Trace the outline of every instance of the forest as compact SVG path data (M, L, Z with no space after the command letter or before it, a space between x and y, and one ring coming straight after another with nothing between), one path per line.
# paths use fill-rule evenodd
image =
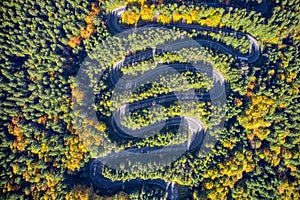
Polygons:
M1 199L204 199L300 199L300 95L299 90L300 0L87 0L34 1L24 0L1 0L0 5L1 14L0 23L0 64L0 147ZM163 147L180 147L187 145L189 149L167 166L154 168L162 163L153 159L144 167L139 160L131 160L124 155L124 162L116 168L104 165L95 171L98 161L111 155L117 162L123 152L140 151L151 158L150 149L162 149L164 155ZM176 42L197 44L176 49ZM159 131L152 130L157 126L161 126L162 122L170 123ZM125 132L140 133L143 137L133 137ZM103 179L103 183L113 183L115 188L99 184ZM192 130L192 124L201 130ZM124 168L134 169L127 172ZM176 124L179 118L182 124Z

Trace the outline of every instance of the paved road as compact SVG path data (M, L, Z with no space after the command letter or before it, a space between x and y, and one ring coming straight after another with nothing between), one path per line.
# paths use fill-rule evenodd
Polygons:
M155 185L162 188L166 190L168 200L174 200L178 199L178 191L177 187L174 187L174 183L169 182L167 183L161 179L147 179L149 180L136 179L128 181L112 181L109 179L105 178L102 174L102 169L103 163L97 159L96 158L91 165L90 172L90 176L93 182L100 188L104 190L109 190L118 192L126 187L149 184L150 185ZM139 151L143 151L143 149L139 149Z
M214 70L209 66L202 65L200 69L188 64L175 64L163 65L156 68L149 72L144 74L136 79L128 80L124 80L119 84L119 80L121 75L120 70L124 63L122 62L117 62L113 67L111 71L111 77L112 83L118 87L127 91L131 87L137 88L149 80L153 80L152 76L153 77L157 76L162 74L163 70L169 71L170 68L179 71L190 71L205 72L214 80L214 85L207 94L200 91L192 91L180 92L175 94L171 93L166 95L148 99L124 105L117 109L113 114L112 120L112 124L116 132L119 136L127 139L131 139L134 137L143 137L144 135L148 137L150 135L145 135L145 133L151 133L164 125L176 125L180 124L188 126L192 133L193 134L198 134L199 131L203 130L204 125L198 120L194 120L193 118L185 117L183 121L178 121L178 119L172 118L164 122L158 122L154 124L136 130L132 130L125 127L121 124L121 120L123 116L134 110L143 108L148 107L155 104L160 104L180 100L184 101L189 100L196 101L209 101L216 100L222 97L225 94L224 85L225 80L218 71ZM144 59L144 57L137 57L140 59ZM130 132L130 135L126 134Z
M185 148L190 151L196 150L203 140L205 131L203 123L197 119L186 117L175 117L170 119L165 122L159 122L144 128L134 131L122 126L119 122L122 116L130 111L153 105L153 103L163 103L176 100L177 98L206 101L212 100L209 93L203 93L199 92L195 94L187 92L183 92L176 95L172 94L168 94L163 96L124 105L115 111L112 118L112 125L116 132L119 136L127 139L131 139L134 137L142 137L145 132L150 132L153 130L157 130L157 127L168 125L176 125L180 124L188 127L193 134L190 140L185 143ZM94 160L91 166L90 174L93 181L99 188L110 190L119 190L126 186L142 184L153 184L166 189L168 193L167 199L178 199L178 192L173 183L167 183L160 179L146 180L136 179L124 182L120 181L112 181L102 176L102 162L108 162L121 157L126 159L132 157L134 153L146 153L145 155L160 151L155 148L148 148L144 148L134 149L130 149L109 155L103 158ZM166 27L177 27L186 30L193 30L215 32L223 31L224 32L230 33L234 32L238 38L246 36L250 42L251 46L251 50L249 55L242 55L225 46L215 42L206 40L197 40L197 42L203 46L208 46L217 49L222 52L233 55L237 59L243 60L249 63L255 62L260 57L260 47L256 39L249 35L244 33L236 32L233 30L214 28L197 25L175 24L171 24ZM118 86L117 83L122 75L121 68L131 62L137 62L149 58L154 55L152 51L146 51L141 53L137 56L127 57L126 60L121 60L114 65L111 71L111 80L114 85ZM114 35L125 30L119 23L119 19L126 7L121 7L112 11L108 18L108 26ZM224 92L221 87L225 81L222 75L215 70L207 69L206 72L210 71L214 81L214 87L210 90L214 92L213 97L218 98L217 94L222 95ZM124 89L129 88L133 86L137 87L146 78L158 74L160 69L159 67L142 76L123 84ZM192 70L189 66L178 64L170 64L168 66L176 70ZM170 147L170 148L162 150L158 153L168 153L168 151L174 151L177 147ZM264 0L261 9L265 12L267 6L265 0ZM159 27L159 24L150 24L149 26L154 26ZM129 135L126 133L128 132L132 133ZM162 52L156 52L157 54Z
M191 30L204 31L218 33L221 31L225 33L234 33L237 38L246 37L249 41L251 46L250 55L243 55L223 45L213 41L207 40L196 40L200 45L216 49L224 53L233 55L235 58L246 61L250 63L256 62L260 55L260 46L258 42L255 38L248 34L236 31L231 29L219 28L215 28L204 26L193 24L177 24L163 25L156 23L152 23L144 26L145 27L165 27L171 28L176 27L184 30L193 31ZM110 28L111 32L115 34L120 33L126 30L122 26L119 22L120 21L120 17L124 12L126 8L125 6L116 9L111 12L108 17L108 27Z

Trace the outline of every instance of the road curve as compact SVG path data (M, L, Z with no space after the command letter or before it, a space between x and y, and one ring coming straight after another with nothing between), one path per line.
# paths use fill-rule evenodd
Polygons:
M221 31L225 33L234 33L237 38L246 37L249 41L251 46L250 55L245 55L241 54L223 45L213 41L207 40L196 40L200 45L213 48L226 54L230 54L236 58L236 59L243 60L249 63L253 63L259 59L260 55L260 46L258 42L255 38L248 34L236 31L232 29L218 28L203 26L195 24L182 24L176 23L168 25L163 25L156 23L152 23L143 26L148 27L158 27L171 28L176 27L185 30L190 31L195 30L200 31L204 31L218 33ZM117 34L122 32L126 30L122 26L119 22L121 16L124 12L126 10L126 6L122 6L113 10L108 16L108 26L113 34Z
M120 181L112 181L106 178L102 174L102 168L103 164L100 159L96 159L91 163L90 176L93 182L100 188L108 190L118 190L123 188L126 186L144 184L153 184L166 189L168 194L167 199L177 199L178 193L176 187L170 187L170 184L160 179L146 180L136 179L124 182ZM149 106L154 102L162 103L169 101L173 101L179 98L175 95L169 94L162 97L153 98L125 105L114 112L112 120L112 124L117 134L122 137L127 139L131 139L135 136L139 138L144 131L154 129L162 124L156 123L153 125L140 130L133 134L134 136L126 134L127 130L124 131L123 127L118 123L122 115L136 109ZM212 41L204 40L196 40L203 46L209 46L231 55L238 59L251 63L256 62L260 55L260 47L256 39L246 33L234 32L239 37L246 36L250 42L251 46L251 53L248 55L242 55L225 46ZM188 147L187 149L191 151L195 150L202 142L204 135L204 128L203 123L196 119L184 117L175 117L167 120L165 125L175 125L180 123L193 128L193 136L191 141L187 142ZM120 26L119 21L121 14L125 11L125 7L120 7L111 12L108 17L108 26L114 35L125 30ZM164 26L157 24L146 25L148 26L163 27L177 27L186 30L197 30L202 31L217 32L221 31L226 32L233 32L233 30L213 28L197 25L175 24ZM120 70L125 64L125 60L120 60L114 65L111 72L111 80L113 84L116 84L121 75ZM206 93L197 93L196 96L199 100L207 101L211 100L209 97L210 95ZM214 73L219 81L219 86L224 84L224 78L218 73ZM177 64L169 65L169 66L175 69L181 70L187 66ZM120 153L109 155L103 160L111 160L120 156ZM149 148L132 149L132 151L149 153ZM179 96L190 98L190 93L186 92L187 93L180 93ZM134 80L128 84L131 85L136 85L140 80ZM126 60L137 62L140 60L128 57ZM143 53L145 57L153 55L153 52L146 53ZM130 157L127 150L121 155ZM218 86L214 86L214 89L218 92ZM156 74L155 69L154 72L149 73Z
M213 89L212 87L209 92L205 93L198 91L192 91L180 92L175 94L171 93L165 95L136 102L125 105L122 106L113 112L112 125L116 132L120 137L128 139L132 139L135 137L143 137L145 133L151 133L152 130L157 130L158 127L162 127L164 125L173 125L180 124L188 126L192 130L192 134L197 134L204 129L204 124L200 121L192 118L186 117L181 121L175 118L170 119L165 122L158 122L154 124L136 130L132 130L125 127L121 124L122 115L123 116L134 110L140 109L145 107L149 107L154 104L160 104L173 101L180 100L207 101L213 101L218 99L224 95L225 91L223 86L225 81L223 77L220 73L208 66L201 66L201 68L196 68L192 65L188 64L173 64L163 65L156 68L150 71L135 79L129 80L122 80L121 84L117 84L121 76L120 69L124 66L124 62L117 62L113 67L110 75L112 83L121 89L127 90L131 87L137 88L147 81L147 80L151 80L152 76L159 75L165 69L174 69L177 71L187 71L187 70L195 72L207 72L208 76L212 76L214 83ZM139 56L137 60L134 60L137 62L145 58ZM130 131L130 135L126 134ZM187 149L191 150L190 148Z
M174 183L167 183L161 179L147 179L149 180L136 179L128 181L110 181L112 180L106 178L102 175L102 171L103 163L101 162L97 159L95 159L92 163L90 169L90 176L92 181L100 188L104 190L109 190L117 192L120 190L124 189L126 187L149 184L150 185L155 185L162 188L166 190L167 195L166 199L169 200L176 200L178 197L178 191L177 187L174 187ZM116 155L111 155L112 159ZM139 149L139 151L143 151L143 149Z

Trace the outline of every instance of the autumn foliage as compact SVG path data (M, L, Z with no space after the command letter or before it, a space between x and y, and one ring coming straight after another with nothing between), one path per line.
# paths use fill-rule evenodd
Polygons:
M253 140L255 136L259 138L260 140L264 140L270 133L269 127L271 126L271 122L266 121L265 118L265 114L269 114L274 112L274 103L272 100L265 96L261 96L253 95L252 98L251 103L246 111L244 116L237 117L239 122L245 129L249 131L248 136L249 140Z
M93 33L94 33L95 29L93 25L93 18L94 16L99 14L100 13L100 9L97 7L95 3L92 3L92 6L91 11L88 16L87 16L85 20L87 25L86 27L82 27L81 30L81 36L83 39L87 39L90 38Z
M122 16L122 22L128 24L132 25L137 23L138 19L139 21L139 17L138 13L137 13L133 11L128 11L128 10L124 12Z
M77 37L75 36L71 38L69 42L69 46L72 48L75 48L78 44L79 46L81 42L80 37Z
M80 32L80 36L74 36L70 39L69 44L69 45L71 48L75 48L78 45L80 45L82 39L86 39L90 38L93 33L94 33L95 29L94 25L93 24L93 18L94 16L99 14L100 12L100 10L96 4L97 3L92 3L91 10L87 17L85 18L86 26L81 27Z
M137 23L140 18L144 21L152 21L154 20L154 16L157 12L158 13L160 14L158 15L156 21L163 24L168 24L172 22L184 23L188 24L192 24L192 23L215 27L222 27L223 25L221 21L222 17L222 15L217 11L213 9L210 9L209 12L210 14L206 17L202 18L198 18L199 14L198 10L194 9L186 11L186 10L181 9L182 11L173 10L169 12L169 14L160 13L158 8L154 4L150 6L146 5L146 4L141 5L141 3L139 8L135 7L125 11L122 16L122 21L123 23L132 25Z
M207 197L210 199L226 199L226 195L228 194L229 190L234 188L236 183L242 178L244 173L248 173L253 171L256 166L253 159L253 155L249 150L244 149L240 152L235 152L234 156L216 165L216 167L207 170L204 176L205 179L203 183L203 187L207 190Z
M141 19L145 21L152 21L154 17L154 13L153 11L154 9L154 5L148 6L149 5L145 5L142 7L141 14Z

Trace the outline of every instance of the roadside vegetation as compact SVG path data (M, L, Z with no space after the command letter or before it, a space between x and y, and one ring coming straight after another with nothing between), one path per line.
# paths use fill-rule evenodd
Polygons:
M230 6L217 6L204 5L215 1L203 1L191 0L188 5L172 0L159 1L155 4L144 0L116 0L84 1L74 0L46 1L2 0L0 4L2 16L0 20L1 31L0 36L0 92L0 136L1 140L0 149L1 188L0 199L159 199L165 195L161 188L147 185L128 188L116 193L109 191L104 192L90 181L89 165L96 156L100 156L98 147L101 146L102 153L134 147L160 147L170 144L182 144L187 138L176 136L177 127L168 127L161 130L157 135L143 139L127 140L118 137L111 126L112 111L121 104L112 101L114 86L111 82L109 70L115 63L124 58L162 45L174 39L174 30L154 30L145 34L130 36L121 41L136 44L129 49L119 49L120 41L113 38L109 31L107 15L114 9L127 4L127 8L120 20L124 28L137 27L146 23L158 23L162 25L179 24L199 25L247 33L256 38L261 46L261 56L255 63L248 63L208 46L201 48L185 48L155 56L150 59L124 66L122 73L138 77L157 68L157 64L190 63L200 60L208 64L223 75L226 81L226 114L223 129L211 131L210 135L218 135L218 141L209 154L204 156L199 152L188 152L166 168L149 172L135 171L130 173L103 167L103 175L112 180L152 179L159 178L179 185L180 198L203 199L299 199L300 161L300 153L299 52L300 39L299 16L300 0L267 0L268 11L262 14L254 10L263 0L254 1L246 0L231 0L230 4L239 6L235 9ZM137 129L167 118L184 115L197 117L209 128L221 118L211 118L212 113L223 113L208 102L200 102L184 109L175 102L171 102L163 108L136 110L125 115L123 125L133 129ZM175 30L183 37L209 40L217 42L242 55L249 55L249 41L221 31L217 33ZM96 98L89 110L78 110L74 113L74 107L91 101L88 90L79 90L75 77L87 56L98 59L97 68L88 68L85 72L91 79L91 83L96 83L94 90ZM162 85L150 84L142 87L131 96L131 101L137 101L172 92ZM191 89L207 91L212 85L210 78L203 73L183 72L191 84ZM158 82L162 83L173 82L179 91L187 90L175 84L178 77L164 77ZM87 117L92 112L97 112L98 122ZM102 47L104 38L107 46L121 51L111 51ZM100 70L103 74L99 82L96 75ZM77 124L85 124L84 128L78 129ZM181 131L189 132L185 127L179 127ZM152 37L149 41L147 35Z

